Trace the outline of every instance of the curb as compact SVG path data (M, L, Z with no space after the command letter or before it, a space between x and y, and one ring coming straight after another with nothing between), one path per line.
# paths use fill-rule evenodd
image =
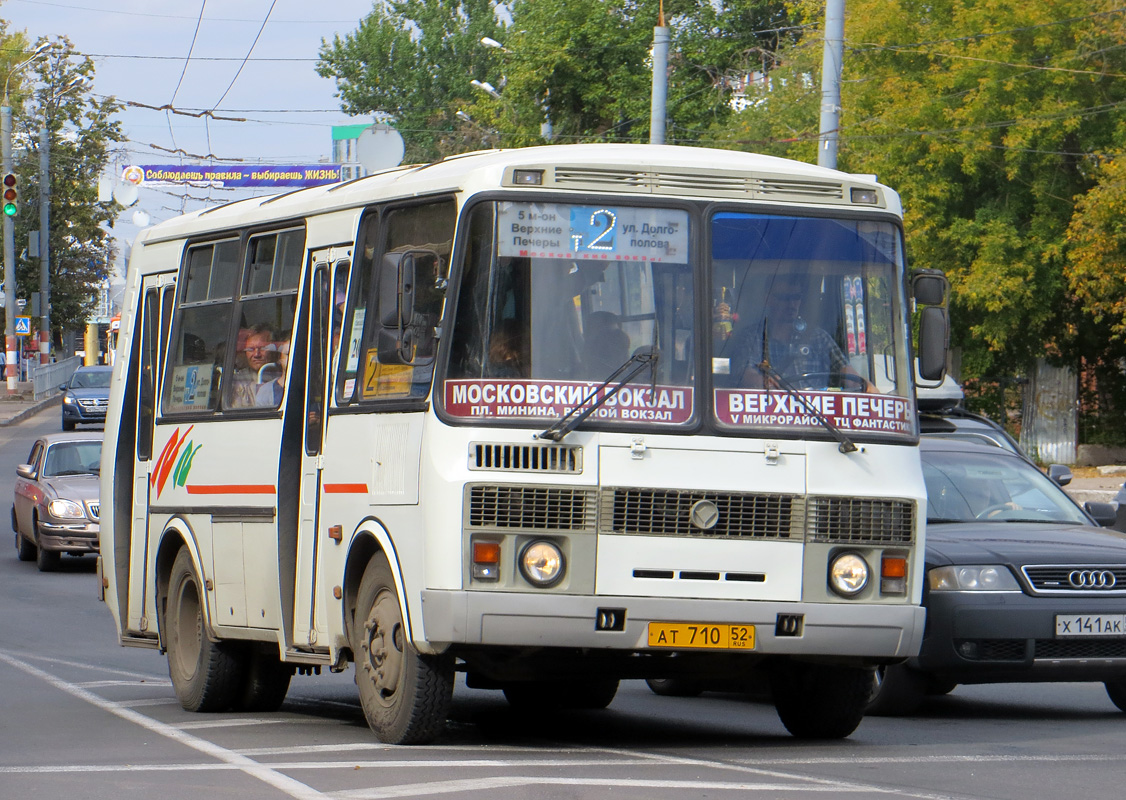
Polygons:
M12 425L32 416L53 405L61 404L61 394L56 394L51 397L45 399L25 408L10 418L0 419L0 427L4 427Z

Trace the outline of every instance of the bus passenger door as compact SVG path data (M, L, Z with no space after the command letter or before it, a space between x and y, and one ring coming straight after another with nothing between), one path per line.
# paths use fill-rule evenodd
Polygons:
M147 629L146 606L154 601L150 595L148 510L150 479L152 470L154 429L163 363L174 299L175 273L149 275L143 279L139 302L138 373L136 400L136 423L131 522L133 546L130 553L127 626L129 630L145 633Z
M311 278L305 307L307 324L304 412L302 420L302 440L299 499L299 518L294 596L293 643L297 648L327 647L325 624L314 616L318 607L317 595L323 589L318 584L318 556L327 532L320 531L320 501L323 465L323 441L325 428L333 325L332 320L333 305L332 276L334 269L347 269L347 250L314 252Z

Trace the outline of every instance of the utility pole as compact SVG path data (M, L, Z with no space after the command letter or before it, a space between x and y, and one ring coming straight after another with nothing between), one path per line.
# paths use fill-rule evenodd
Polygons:
M827 0L823 56L818 165L836 169L837 162L840 109L840 83L842 64L845 0Z
M662 0L659 9L658 25L654 28L653 67L651 99L650 144L665 144L667 108L667 64L670 36L669 30L665 25Z
M5 373L8 395L15 395L17 391L17 338L15 334L16 297L17 291L15 275L14 222L7 214L3 214L2 228L5 295ZM40 43L27 59L12 67L5 80L2 105L0 105L0 156L2 173L7 176L12 170L12 118L9 97L9 84L13 75L39 57L50 45L45 41Z

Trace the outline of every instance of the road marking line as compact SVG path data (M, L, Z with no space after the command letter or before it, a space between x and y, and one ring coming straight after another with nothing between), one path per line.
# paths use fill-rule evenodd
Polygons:
M131 688L135 688L141 686L155 686L159 688L167 688L171 687L171 681L165 681L158 683L153 681L143 682L136 680L102 680L98 681L87 681L73 684L81 688L94 688L114 686L127 686Z
M118 717L212 757L244 772L298 800L323 800L325 795L306 785L242 755L131 710L54 676L28 663L0 651L0 660L26 673L44 680L56 688Z
M479 780L471 779L421 783L333 792L327 796L339 800L383 800L387 798L410 798L462 792L530 786L542 786L546 783L556 786L584 786L688 790L698 791L702 790L752 792L782 792L789 791L812 792L869 792L874 790L866 787L814 786L795 784L760 784L640 779L586 778L573 778L534 776L497 777ZM891 790L875 790L887 793Z
M188 722L175 725L179 730L194 730L218 728L245 727L254 726L305 723L305 720L281 718L273 719L264 719L252 718L207 720L195 722Z

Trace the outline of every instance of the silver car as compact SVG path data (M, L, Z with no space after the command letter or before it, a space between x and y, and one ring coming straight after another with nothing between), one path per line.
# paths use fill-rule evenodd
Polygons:
M24 562L36 558L40 572L57 569L62 552L77 555L98 552L99 514L99 469L103 434L98 432L49 434L36 440L28 457L28 463L17 466L12 519L18 558Z

